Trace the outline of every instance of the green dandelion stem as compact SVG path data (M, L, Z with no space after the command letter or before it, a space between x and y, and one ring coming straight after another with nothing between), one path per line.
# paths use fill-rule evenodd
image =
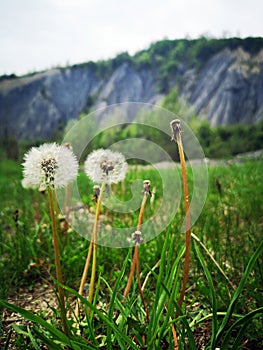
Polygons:
M103 182L101 187L100 189L100 193L97 200L96 207L95 221L94 224L92 237L93 247L93 252L92 269L90 283L89 287L88 302L91 303L93 298L95 281L96 271L97 250L98 227L99 222L100 210L101 202L103 194L105 187L105 183Z
M54 194L54 190L50 187L48 187L48 192L50 211L51 218L52 224L53 244L55 257L56 277L57 281L61 284L63 284L62 273L60 261L59 243L56 223L55 214L55 210L54 201L56 200ZM59 297L61 312L61 317L63 329L66 334L68 334L67 322L66 319L65 298L65 294L63 289L59 284L57 287Z

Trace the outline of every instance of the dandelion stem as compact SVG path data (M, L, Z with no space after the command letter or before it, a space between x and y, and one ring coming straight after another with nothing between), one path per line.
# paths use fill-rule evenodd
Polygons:
M190 244L191 234L190 230L191 226L190 219L190 206L189 199L188 186L186 170L186 166L183 147L181 136L180 120L177 119L171 122L172 133L173 131L172 140L177 142L180 161L181 165L182 177L184 197L185 217L186 228L185 241L186 246L185 255L184 268L182 286L178 303L179 307L181 307L184 300L186 287L187 282L188 278L190 263Z
M54 190L50 187L48 188L48 192L50 211L51 219L52 223L53 243L55 257L56 277L57 281L61 284L63 284L61 267L60 260L59 245L57 229L55 215L55 210L54 201L56 200L54 194ZM62 322L63 330L66 334L68 334L68 330L66 318L65 299L65 294L63 289L59 284L57 287L59 297L61 312L61 318Z
M126 298L130 290L135 269L137 262L139 259L138 249L138 245L136 244L134 248L134 253L131 268L127 284L123 296L124 294L124 298ZM146 204L147 198L148 197L146 193L144 193L143 199L141 205L139 214L137 227L137 231L140 231L142 223L144 210Z
M127 283L127 284L123 295L125 299L126 298L130 290L132 282L132 280L134 273L136 265L136 260L138 256L138 245L136 245L134 249L134 253L131 267L130 272Z
M143 218L144 211L146 204L148 196L148 193L145 192L143 198L141 205L140 211L139 214L137 227L137 231L141 231L141 229Z
M40 193L41 192L37 191L37 198L36 209L36 213L35 215L37 224L40 224Z
M138 287L139 291L142 301L146 315L146 317L149 324L150 322L150 320L148 311L146 303L143 292L141 284L140 275L139 258L139 251L137 248L136 255L136 271L138 283Z
M93 247L93 252L92 269L90 283L89 287L88 302L91 303L93 298L95 281L96 271L97 250L98 227L99 221L100 212L100 208L102 197L105 187L105 183L103 182L101 187L100 189L100 193L97 200L96 207L95 221L94 224L92 237Z
M83 272L79 288L78 293L78 294L82 296L83 294L84 287L87 277L87 275L90 263L92 252L93 245L93 241L91 240L89 247L87 256ZM81 300L77 299L74 316L75 316L76 322L77 322L79 314L80 305L80 301Z
M130 272L126 287L124 293L124 298L126 298L130 290L134 273L136 266L136 272L138 283L138 287L139 291L142 301L146 315L147 321L150 322L149 315L141 284L140 275L139 254L139 244L137 241L135 246L133 258ZM148 191L144 191L144 195L142 201L139 214L137 228L137 232L140 232L143 220L143 217L144 211L149 193Z
M172 331L174 342L174 350L178 350L178 342L177 335L173 322L171 325ZM170 316L170 320L171 322L171 318Z
M178 148L179 152L182 171L182 176L184 195L185 216L186 228L185 240L186 246L185 256L184 267L184 272L183 277L182 288L180 294L178 305L181 307L184 300L186 287L187 282L188 278L190 263L190 242L191 234L190 229L191 225L190 220L190 207L188 189L188 185L186 171L185 159L181 140L181 136L178 142Z

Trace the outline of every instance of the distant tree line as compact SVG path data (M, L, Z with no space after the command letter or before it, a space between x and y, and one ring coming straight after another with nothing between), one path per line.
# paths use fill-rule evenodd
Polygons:
M238 154L258 150L263 148L263 119L256 124L250 125L238 124L231 126L220 126L212 128L207 121L200 120L195 117L188 122L192 128L195 135L199 141L204 151L206 157L211 158L229 158ZM87 149L82 156L84 160L86 155L93 150L99 148L106 148L117 142L131 138L141 138L157 144L169 154L174 160L178 160L178 154L174 145L169 139L166 134L156 128L143 125L139 123L125 124L110 128L96 136L89 144ZM11 135L9 139L5 140L0 143L0 159L10 158L20 162L26 150L35 145L36 147L47 140L39 140L27 142L25 141L18 142L14 135ZM138 154L141 146L140 141L134 143L134 148L138 147ZM76 134L81 143L86 141L81 139L81 131ZM155 151L149 148L148 152L153 153L153 160ZM62 135L56 142L61 142L63 138ZM142 161L134 159L134 163Z
M234 50L240 47L245 51L253 55L257 54L263 47L263 38L259 37L249 37L244 39L236 38L226 38L220 39L208 38L204 36L193 40L186 39L166 40L159 41L151 44L149 48L138 52L132 56L127 52L121 53L112 59L83 63L74 67L86 67L93 70L99 77L109 77L114 71L118 67L122 64L126 63L138 70L146 68L152 70L153 74L157 74L160 84L161 92L167 92L169 88L168 82L172 75L179 78L183 68L184 69L194 66L201 69L212 56L224 49Z
M138 70L146 69L151 69L153 74L157 74L162 92L166 92L169 87L167 83L172 75L176 78L180 77L182 70L193 66L200 68L214 55L220 51L227 48L231 50L235 50L239 47L253 55L258 53L263 47L263 38L259 37L249 37L244 39L236 38L228 38L218 39L201 36L200 38L191 40L187 39L163 40L153 43L146 49L140 51L131 56L128 52L122 52L112 59L102 60L95 62L91 61L71 66L71 68L81 68L88 69L94 72L98 77L107 78L113 73L116 68L125 63ZM16 75L0 77L0 79L15 78ZM56 67L63 70L69 67ZM30 75L36 74L32 72Z

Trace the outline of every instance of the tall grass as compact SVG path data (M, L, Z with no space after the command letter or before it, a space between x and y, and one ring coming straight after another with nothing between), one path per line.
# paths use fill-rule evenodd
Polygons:
M150 242L140 245L140 267L143 292L148 306L150 323L145 322L145 311L139 294L137 281L134 279L129 293L124 304L122 294L128 279L128 274L132 258L132 249L117 249L100 247L97 257L98 279L92 303L76 292L85 262L89 243L75 232L69 231L61 252L61 259L66 293L80 300L92 312L82 314L80 334L75 332L73 327L71 336L66 336L60 329L54 315L50 321L6 301L18 287L48 278L55 267L52 250L51 223L46 211L46 195L40 197L40 224L34 222L35 212L30 194L22 189L20 183L21 167L11 162L1 163L0 186L1 190L0 271L0 280L1 306L6 307L33 322L31 327L14 325L14 328L18 335L28 338L32 349L39 349L44 343L53 349L61 349L65 346L74 349L141 349L145 348L162 349L174 349L174 341L171 324L175 325L179 349L198 349L202 346L196 330L203 325L210 326L205 343L206 348L238 349L241 344L246 344L247 348L261 349L263 339L260 326L263 313L262 307L263 303L262 288L263 281L262 258L262 224L263 224L261 195L263 191L262 176L263 160L209 168L209 193L204 209L193 229L191 258L192 262L190 270L185 299L186 308L178 306L182 277L183 258L185 251L184 237L179 232L184 215L180 211L164 232ZM126 200L130 198L129 184L132 179L141 178L149 178L154 187L161 188L160 177L156 170L130 169L125 181L126 193L122 196ZM87 205L92 206L93 184L80 175L79 183L87 195L84 199ZM125 214L121 219L133 226L137 226L138 212ZM118 224L120 217L116 214L112 214L111 220ZM149 206L145 211L145 220L150 217L151 211ZM191 172L188 173L190 192L192 187ZM102 214L107 217L107 209L102 207ZM160 197L157 190L155 200L158 204ZM6 345L8 344L7 335L2 335ZM35 263L34 269L28 269L31 262ZM72 328L72 321L68 320L68 327ZM116 190L121 194L121 183Z

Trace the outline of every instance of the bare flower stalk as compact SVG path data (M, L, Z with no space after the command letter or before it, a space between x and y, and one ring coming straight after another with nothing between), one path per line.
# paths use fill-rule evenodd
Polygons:
M78 293L78 294L82 296L83 294L84 287L87 277L89 267L91 259L92 252L93 246L93 241L91 240L89 247L87 256L83 272L79 288ZM78 319L80 307L81 304L79 299L77 299L76 304L74 315L76 321L77 323L78 321ZM77 324L75 323L74 327L75 325L77 328Z
M178 342L177 335L173 322L171 325L172 331L174 342L174 350L178 350ZM171 322L171 317L170 320Z
M93 253L92 268L91 276L89 288L88 301L90 303L92 303L93 298L95 281L96 271L97 251L98 228L100 212L101 201L105 187L105 182L103 182L100 189L97 193L97 195L95 191L96 200L97 198L96 205L95 221L94 224L92 238Z
M183 303L185 295L186 286L188 278L190 263L190 242L191 234L190 230L191 226L190 219L190 206L188 188L187 176L186 171L186 166L184 154L183 146L181 138L181 133L180 120L175 118L170 124L172 131L172 136L171 140L177 142L180 160L181 166L184 197L185 216L186 228L185 240L186 246L183 277L182 286L178 303L179 307L181 307Z
M50 187L48 187L48 192L50 211L51 219L52 223L53 245L54 249L55 261L56 273L56 277L57 281L61 284L63 284L62 273L60 261L59 243L55 215L55 208L54 201L56 200L54 194L54 190ZM68 331L66 317L65 298L65 294L63 289L59 284L57 287L59 298L61 313L62 324L63 330L68 335Z
M133 258L131 268L126 287L124 293L124 298L126 298L130 290L134 273L136 267L136 272L138 283L138 287L139 291L143 304L148 322L150 322L149 315L141 284L140 276L139 255L139 244L141 244L143 240L142 241L141 234L141 228L143 220L143 216L148 196L151 194L150 189L150 181L145 179L144 184L144 193L141 205L138 219L137 230L133 235L133 238L135 242L135 245Z
M91 304L93 296L95 280L96 270L97 246L98 227L100 211L100 207L102 195L105 188L104 182L101 187L101 188L95 184L94 189L94 196L93 198L96 202L96 208L95 219L93 229L92 238L89 247L85 265L82 276L78 292L82 297L83 293L84 287L86 281L89 267L91 259L92 253L93 251L93 256L92 269L91 278L89 288L88 300ZM79 316L80 304L81 304L79 299L77 299L76 304L74 315L76 323L73 325L77 328L78 316Z
M98 226L99 220L101 200L106 185L108 186L111 184L116 184L124 179L128 168L128 166L123 155L118 152L114 152L110 150L99 149L99 150L94 151L89 155L84 163L84 169L87 176L91 178L94 182L101 183L101 188L98 186L94 186L94 197L96 200L96 209L95 220L93 229L92 240L89 251L93 248L93 256L92 269L89 289L88 300L90 304L93 299L95 281L96 271L97 249ZM89 265L88 257L87 259L86 266Z

